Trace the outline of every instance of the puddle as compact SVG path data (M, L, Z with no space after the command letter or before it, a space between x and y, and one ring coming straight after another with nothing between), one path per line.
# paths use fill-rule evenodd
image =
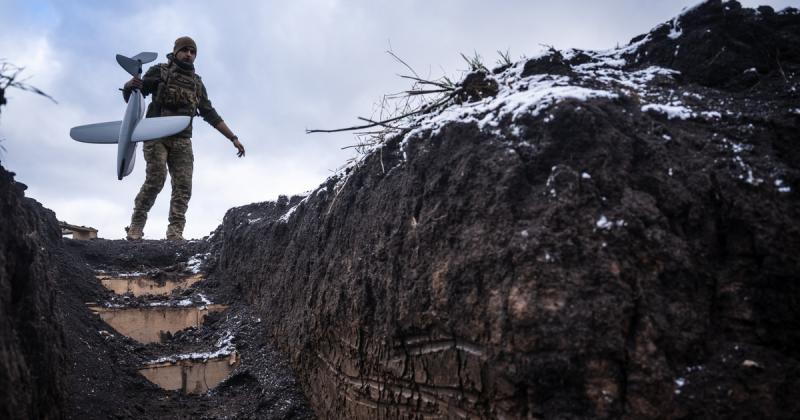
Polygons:
M186 278L166 281L162 284L152 279L144 277L125 277L97 276L97 278L105 288L112 291L117 294L121 294L131 293L135 296L148 295L169 295L174 289L184 289L204 279L201 274L197 274Z
M234 352L229 355L223 357L205 360L183 360L151 364L139 369L140 373L151 382L166 390L178 390L184 393L191 394L203 393L216 386L226 378L239 363L238 354Z
M173 334L178 331L191 327L197 327L201 325L204 317L211 312L220 312L226 309L228 305L208 305L200 307L169 307L163 306L128 308L110 308L99 306L88 306L92 311L100 316L103 320L120 333L142 343L155 343L162 342L162 338L168 333Z

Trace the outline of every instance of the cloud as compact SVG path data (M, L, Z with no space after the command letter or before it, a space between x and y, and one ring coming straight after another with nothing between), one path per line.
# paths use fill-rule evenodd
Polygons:
M203 2L181 0L165 2L108 2L96 0L79 2L0 0L0 15L6 17L0 45L0 57L25 67L30 82L58 99L58 105L30 93L13 90L0 118L0 137L6 150L2 164L16 173L18 180L29 185L28 193L70 223L97 227L102 238L121 238L128 223L133 200L144 178L144 162L140 152L134 173L120 182L115 178L115 146L74 143L67 134L74 125L121 119L125 106L117 89L129 78L117 65L113 55L156 51L162 61L177 36L190 35L199 42L197 68L207 86L212 102L247 148L247 157L237 160L232 144L201 120L196 121L194 138L195 164L194 190L187 217L186 237L201 237L215 228L230 207L313 189L355 152L341 149L356 142L351 134L305 135L305 128L334 128L356 124L356 116L370 116L382 94L400 92L410 84L396 75L408 71L384 52L390 48L423 75L459 77L466 66L458 53L479 53L490 67L497 58L496 50L508 50L514 58L534 54L545 44L562 48L573 47L603 49L624 43L675 15L696 0L653 2L644 7L639 0L579 1L522 0L495 2L473 0L407 1L369 0L327 0ZM169 183L153 207L145 232L151 238L164 238L169 197ZM798 2L772 1L776 10ZM757 1L744 1L751 8Z

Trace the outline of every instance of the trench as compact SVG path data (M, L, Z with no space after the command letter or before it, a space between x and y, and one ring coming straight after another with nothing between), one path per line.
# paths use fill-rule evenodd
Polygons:
M199 327L207 314L214 312L221 312L228 308L224 305L207 305L200 307L153 306L128 308L121 307L108 307L89 305L90 309L119 333L129 337L143 344L152 343L162 343L167 341L174 333L192 327Z
M95 276L105 288L119 295L126 294L131 294L135 296L154 295L168 295L177 290L185 289L202 280L204 276L197 274L184 278L167 280L162 282L145 277L115 277L103 275Z
M102 305L94 303L87 303L87 307L118 333L143 344L156 343L168 343L177 332L202 326L204 319L208 314L225 311L229 306L209 303L195 305L188 301L168 303L157 301L146 305L130 306L115 304ZM136 370L146 379L164 390L181 392L185 394L202 394L215 387L227 378L239 363L239 355L229 341L226 346L214 352L167 355L158 359L145 363ZM125 276L115 277L103 275L96 276L97 280L106 288L116 295L151 296L168 296L177 291L185 290L203 279L203 275L197 274L183 278L160 281L142 276Z
M188 360L171 361L148 364L138 370L149 381L166 390L180 391L189 394L201 394L213 388L227 378L238 364L238 353L234 352L229 355L200 361Z

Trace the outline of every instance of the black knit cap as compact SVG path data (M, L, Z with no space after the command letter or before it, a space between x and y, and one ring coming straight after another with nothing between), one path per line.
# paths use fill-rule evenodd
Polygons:
M197 52L197 47L195 42L192 38L187 36L183 36L176 39L174 44L173 53L177 53L180 50L185 47L192 47Z

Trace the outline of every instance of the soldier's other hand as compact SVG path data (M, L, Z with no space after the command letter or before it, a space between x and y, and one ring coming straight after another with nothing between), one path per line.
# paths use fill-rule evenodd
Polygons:
M238 139L233 139L233 145L238 149L237 156L241 158L245 156L245 149L244 147Z
M137 77L134 77L125 83L125 89L129 90L134 89L141 89L143 85L143 83L141 79Z

